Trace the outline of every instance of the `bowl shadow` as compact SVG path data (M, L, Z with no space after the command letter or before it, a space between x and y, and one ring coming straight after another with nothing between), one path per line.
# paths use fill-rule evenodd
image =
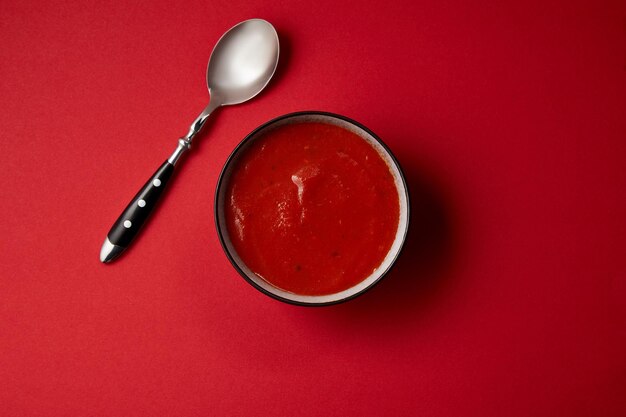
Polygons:
M415 321L423 318L452 285L459 243L459 225L453 202L453 192L433 173L428 170L408 151L397 150L398 159L403 169L409 191L410 205L409 231L402 251L391 270L372 288L358 297L341 304L324 308L321 317L337 321L342 325L353 326L363 325L367 327L378 324L387 328L405 325L407 320Z

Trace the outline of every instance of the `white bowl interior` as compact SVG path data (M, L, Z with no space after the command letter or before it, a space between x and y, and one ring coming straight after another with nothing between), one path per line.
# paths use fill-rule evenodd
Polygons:
M345 120L325 114L296 114L277 121L258 131L239 148L237 153L229 162L223 174L216 201L217 225L222 236L224 245L235 263L248 279L267 292L286 300L306 304L323 304L336 302L353 296L365 290L379 280L390 268L400 252L408 230L408 220L409 210L407 189L404 179L396 162L390 154L376 138L361 128ZM224 216L225 194L232 170L237 164L237 155L241 155L249 145L261 134L283 125L303 122L319 122L339 126L357 134L377 150L381 157L387 164L394 179L399 198L400 216L395 238L389 251L379 267L374 270L372 274L356 285L340 292L326 295L302 295L289 292L276 287L264 280L249 269L237 253L230 239Z

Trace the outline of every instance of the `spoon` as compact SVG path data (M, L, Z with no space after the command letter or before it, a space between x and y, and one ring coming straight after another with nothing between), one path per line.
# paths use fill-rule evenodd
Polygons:
M158 169L128 205L109 231L100 252L100 262L107 263L118 257L132 242L156 205L166 186L181 155L189 149L194 138L202 128L210 114L219 107L242 103L254 97L262 91L273 76L278 62L279 52L279 40L274 27L267 21L260 19L251 19L238 24L225 33L218 41L211 54L207 70L207 83L210 95L210 101L208 105L191 125L188 133L178 140L178 145L172 154Z

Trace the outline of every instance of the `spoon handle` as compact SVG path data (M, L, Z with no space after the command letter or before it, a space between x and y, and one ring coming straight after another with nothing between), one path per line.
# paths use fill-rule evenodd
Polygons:
M101 262L107 263L118 257L130 244L137 235L157 204L174 170L175 166L182 155L189 150L193 139L200 130L212 112L221 105L219 100L213 98L192 124L188 134L178 140L178 146L171 155L153 175L131 201L109 231L101 249L100 256Z
M120 255L130 244L137 235L145 222L153 211L165 189L168 182L174 170L174 165L167 159L150 178L130 202L126 208L113 225L108 233L101 251L100 260L106 263L111 261Z

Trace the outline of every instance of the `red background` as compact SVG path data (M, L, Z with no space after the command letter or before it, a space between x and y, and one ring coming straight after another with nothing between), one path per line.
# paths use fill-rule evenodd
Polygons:
M290 2L235 1L209 2L43 2L4 0L0 5L0 112L2 172L0 208L0 405L2 416L74 416L217 415L624 416L626 409L626 11L624 2L498 2L471 5L464 1L336 2L326 0ZM212 202L218 173L231 149L253 128L275 116L303 109L333 111L355 118L379 134L394 151L407 173L414 208L411 233L397 267L380 285L359 299L334 307L314 309L281 304L256 291L234 272L220 248L213 223ZM130 251L116 263L102 266L97 257L105 234L126 203L169 153L207 102L204 72L210 51L221 34L237 22L252 17L265 17L277 27L282 43L281 65L268 90L251 102L216 112L206 131L180 169L161 208Z

